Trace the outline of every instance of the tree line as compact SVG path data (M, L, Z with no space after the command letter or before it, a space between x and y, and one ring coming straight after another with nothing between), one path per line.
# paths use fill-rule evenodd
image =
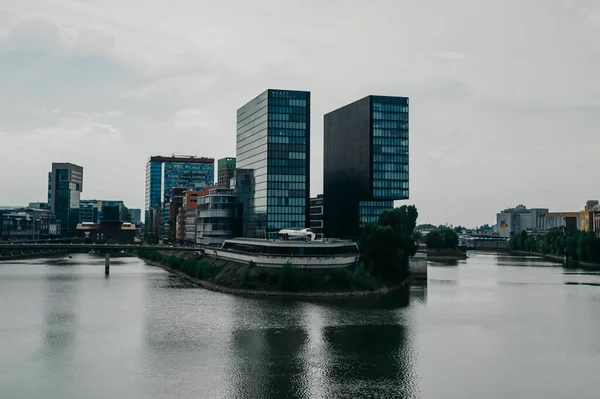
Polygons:
M570 259L577 261L600 262L600 238L596 237L595 232L586 232L577 230L569 232L565 234L561 229L555 229L543 235L532 235L525 231L510 237L509 244L511 249L560 256L566 256Z

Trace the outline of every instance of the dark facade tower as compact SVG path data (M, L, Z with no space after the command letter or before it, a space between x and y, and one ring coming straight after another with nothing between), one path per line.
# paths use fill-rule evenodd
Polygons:
M236 190L240 193L237 198L242 204L243 235L248 237L275 238L279 229L295 227L301 228L308 227L309 214L310 162L310 93L305 91L274 90L269 89L242 107L237 112ZM243 190L237 190L241 185Z
M222 158L217 161L218 179L218 183L217 183L219 187L230 188L230 180L234 178L235 176L236 162L236 158L229 157L227 158Z
M377 221L380 214L384 211L393 208L394 200L409 199L409 147L408 110L409 100L405 97L369 96L324 115L324 210L324 232L326 237L357 238L364 223Z
M61 232L62 236L75 236L77 224L79 220L80 195L83 190L83 167L69 163L53 163L52 166L50 190L50 205L52 213L56 214L56 219L61 221Z

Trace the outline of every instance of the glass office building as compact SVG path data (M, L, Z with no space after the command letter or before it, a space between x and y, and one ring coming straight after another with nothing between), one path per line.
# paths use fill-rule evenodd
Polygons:
M158 235L165 232L164 225L169 219L169 205L172 189L176 187L199 190L214 184L214 159L194 156L178 156L174 155L169 157L159 156L151 156L146 166L146 203L145 208L146 232Z
M229 188L230 186L230 182L235 176L236 162L236 158L229 157L217 160L217 164L218 176L217 174L218 181L217 185L220 187Z
M49 175L50 181L50 205L52 213L56 214L56 219L61 222L61 236L75 236L77 224L79 220L80 195L83 190L83 167L69 163L52 163L52 171Z
M294 227L306 227L309 219L310 159L310 93L303 91L277 90L269 89L252 100L237 111L236 184L238 199L242 204L242 234L247 237L274 238L280 229Z
M405 97L369 96L329 113L324 116L324 183L325 233L326 237L357 238L364 224L377 221L382 212L393 208L395 200L409 199L409 99Z

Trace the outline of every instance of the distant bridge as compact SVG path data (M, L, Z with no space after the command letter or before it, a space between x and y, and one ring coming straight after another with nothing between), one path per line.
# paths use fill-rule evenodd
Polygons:
M82 251L109 252L131 250L158 250L181 251L203 251L204 248L200 246L187 246L165 245L130 244L104 244L82 243L63 243L55 242L49 243L21 242L23 243L0 242L0 252L16 252L28 250L40 251L47 250Z

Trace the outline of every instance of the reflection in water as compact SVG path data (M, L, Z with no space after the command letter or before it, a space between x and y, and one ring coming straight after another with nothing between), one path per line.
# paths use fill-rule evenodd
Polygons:
M282 299L271 300L242 298L241 300L251 301L254 316L252 322L248 324L248 314L245 306L236 307L234 314L236 328L231 336L230 353L232 387L233 391L230 397L241 398L284 398L305 397L305 376L306 372L301 353L307 342L307 332L301 325L302 310L299 302ZM267 328L261 326L275 326Z
M287 328L283 329L271 329L239 330L234 332L232 339L232 347L236 364L234 376L235 393L232 397L241 398L282 398L305 397L305 363L301 356L301 351L307 340L307 335L305 331L299 328Z
M102 271L102 260L79 254L64 265L49 264L51 259L0 264L0 335L0 397L15 398L260 398L459 398L598 398L597 381L600 370L598 335L600 328L600 274L567 272L538 258L515 258L512 266L499 267L498 255L472 255L463 267L430 267L427 285L413 286L388 297L335 300L300 300L244 298L207 291L136 259L127 260L105 281ZM538 262L547 267L530 267Z
M61 358L66 361L76 337L77 321L75 309L77 293L77 284L78 278L74 276L57 274L57 275L49 274L45 276L48 282L46 285L47 291L44 306L46 310L44 320L44 351L52 356L45 355L44 359L54 362Z
M408 335L404 326L396 325L347 325L326 327L323 331L324 340L327 347L327 353L328 397L359 397L365 392L369 392L369 397L386 398L408 398L415 397L416 381L412 368L408 340Z

